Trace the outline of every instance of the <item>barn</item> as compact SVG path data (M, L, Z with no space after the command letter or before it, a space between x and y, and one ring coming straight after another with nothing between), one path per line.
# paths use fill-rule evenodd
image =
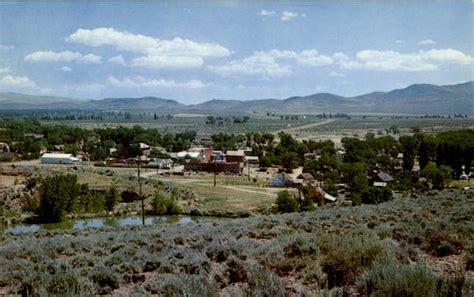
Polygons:
M79 163L80 160L71 154L50 153L46 153L42 155L41 159L41 163L46 164L75 164Z

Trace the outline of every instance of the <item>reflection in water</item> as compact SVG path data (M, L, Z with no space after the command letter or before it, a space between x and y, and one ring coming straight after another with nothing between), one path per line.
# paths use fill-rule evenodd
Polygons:
M127 217L117 217L95 218L86 219L66 220L59 223L33 224L20 224L11 226L4 229L4 232L17 234L19 233L36 232L44 230L70 229L98 228L107 226L110 227L118 227L134 225L142 225L142 218L139 216L131 216ZM177 224L184 225L204 218L185 216L147 216L145 219L145 225L164 224Z

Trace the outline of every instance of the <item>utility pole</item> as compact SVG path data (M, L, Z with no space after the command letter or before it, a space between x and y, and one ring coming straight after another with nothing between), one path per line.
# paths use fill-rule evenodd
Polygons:
M250 183L250 162L247 161L248 176L248 180Z
M142 224L145 225L144 205L144 198L142 194L142 188L141 181L140 170L141 156L138 156L138 175L139 191L139 195L141 199L142 217Z

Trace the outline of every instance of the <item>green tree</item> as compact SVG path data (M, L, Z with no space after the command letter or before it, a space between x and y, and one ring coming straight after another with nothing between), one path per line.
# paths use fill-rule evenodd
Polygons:
M449 184L452 175L452 171L451 167L444 165L436 166L436 163L430 162L421 172L421 176L425 177L431 184L433 188L437 189L441 189L445 187Z
M285 152L281 157L280 162L283 167L286 170L284 171L290 172L294 169L298 167L299 161L297 153L293 152Z
M299 204L297 200L286 190L282 191L281 191L277 194L276 203L279 212L285 213L298 211L299 209Z
M74 204L76 201L79 194L80 187L77 181L77 176L72 174L60 175L50 176L44 179L39 189L40 197L40 206L38 210L38 213L42 221L48 221L57 222L61 221L66 213L72 211Z
M117 185L118 183L116 179L114 179L110 187L107 191L105 195L105 208L109 211L113 211L114 206L116 205L120 198L120 196Z

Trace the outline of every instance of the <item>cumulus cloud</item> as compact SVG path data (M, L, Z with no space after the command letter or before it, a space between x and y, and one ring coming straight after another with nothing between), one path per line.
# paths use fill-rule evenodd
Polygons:
M37 51L32 53L31 53L24 57L24 60L30 62L73 62L87 64L98 64L102 63L102 57L92 54L88 54L84 55L78 52L65 51L61 52L45 51Z
M9 88L31 88L36 87L36 83L26 76L20 76L6 75L0 79L0 86L6 87Z
M204 62L202 57L196 56L160 56L150 55L148 56L139 57L133 59L131 63L132 66L148 67L155 68L184 68L201 67Z
M275 11L261 10L258 14L262 16L272 16L276 14L276 12Z
M212 71L223 76L234 75L263 75L269 77L279 77L289 75L293 73L291 69L294 65L318 67L319 66L329 65L334 62L332 58L328 56L319 54L317 50L314 49L298 52L286 50L278 50L274 49L269 51L257 51L251 56L239 61L232 61L226 65L207 67Z
M439 69L440 66L449 64L454 65L472 65L474 62L474 58L457 50L451 49L433 49L428 51L422 50L412 53L402 53L394 51L365 50L357 52L355 60L341 60L337 61L338 64L347 69L364 69L378 71L409 71L413 72L420 71L431 71Z
M226 48L216 43L212 43L198 42L177 37L169 40L164 40L144 35L131 33L123 31L118 31L112 28L97 28L92 30L86 29L79 29L65 39L69 42L79 43L93 47L108 46L112 46L121 51L127 51L145 55L132 61L132 66L168 67L194 67L198 64L202 65L201 60L206 57L224 57L230 55L230 51ZM165 62L169 59L171 62ZM172 62L176 62L176 66Z
M129 88L134 88L147 87L154 88L152 87L167 88L179 88L198 89L207 87L208 85L199 80L192 80L184 82L178 82L174 80L160 79L147 79L141 76L137 76L132 78L128 77L121 79L115 78L114 76L110 76L107 80L108 84L116 87Z
M298 14L293 12L286 11L285 10L282 14L280 19L283 21L289 21L293 19L298 17Z
M126 65L126 63L122 55L119 55L112 57L108 59L108 61L109 63L116 64L124 66Z
M218 74L223 76L238 75L263 75L269 77L279 77L288 75L292 73L289 67L278 64L273 57L269 56L259 55L254 55L244 59L240 61L232 61L226 65L216 66L209 66L208 69Z
M437 43L431 39L424 39L426 40L422 40L418 42L418 45L433 45Z
M64 66L60 68L61 71L66 72L71 72L72 70L73 69L67 66Z
M5 68L0 68L0 74L5 74L10 72L10 68L8 67L3 67Z
M256 52L255 55L262 56L268 56L279 59L283 59L292 60L296 62L301 65L310 66L319 66L328 65L333 63L333 59L331 57L324 55L320 55L317 50L313 49L309 50L304 50L300 52L291 51L287 50L281 51L283 50L272 50L267 52L261 51Z

